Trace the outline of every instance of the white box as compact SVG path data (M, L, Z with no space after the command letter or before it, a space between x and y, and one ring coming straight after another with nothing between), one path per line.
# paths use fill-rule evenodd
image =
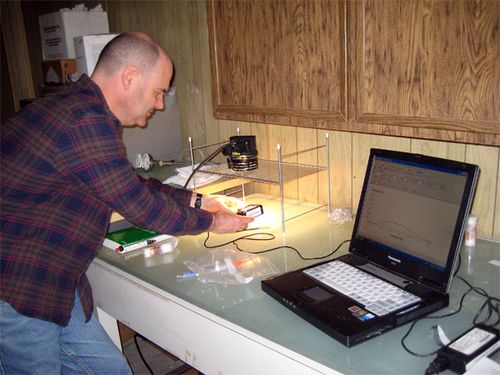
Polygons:
M126 147L128 160L134 165L138 154L143 154L148 153L152 155L154 160L177 160L183 158L183 145L188 142L182 142L181 129L176 93L176 89L173 85L167 92L165 96L165 108L161 111L156 111L153 116L149 119L146 127L122 127L123 141Z
M84 73L90 76L93 72L101 51L108 42L119 34L100 34L98 35L85 35L74 37L74 46L76 58L77 72L78 79Z
M40 16L39 19L43 58L44 60L65 59L75 59L74 42L74 37L82 35L93 34L109 33L109 27L108 23L107 12L99 11L59 11Z

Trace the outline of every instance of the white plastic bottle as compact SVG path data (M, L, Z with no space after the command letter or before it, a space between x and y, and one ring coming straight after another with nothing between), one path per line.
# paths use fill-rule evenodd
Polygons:
M476 239L477 217L472 215L468 217L468 218L465 229L465 234L464 238L465 242L465 246L467 246L472 247L476 245Z

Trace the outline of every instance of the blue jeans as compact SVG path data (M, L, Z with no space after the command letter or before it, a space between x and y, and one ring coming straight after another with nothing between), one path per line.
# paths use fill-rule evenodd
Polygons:
M85 323L85 317L77 292L70 321L66 327L61 327L54 323L24 316L20 314L4 301L0 299L0 374L8 375L13 374L100 374L104 375L133 374L124 356L113 343L93 314L89 322Z

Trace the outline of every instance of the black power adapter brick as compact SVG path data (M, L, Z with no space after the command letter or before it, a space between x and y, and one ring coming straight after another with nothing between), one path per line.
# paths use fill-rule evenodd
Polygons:
M449 369L461 375L471 368L482 358L494 352L500 347L499 336L499 330L494 328L482 325L476 325L455 339L450 343L438 351L437 356L426 371L426 375L438 373L446 369Z

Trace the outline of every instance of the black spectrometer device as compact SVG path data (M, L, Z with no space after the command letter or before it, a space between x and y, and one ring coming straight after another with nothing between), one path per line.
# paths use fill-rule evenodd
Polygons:
M248 216L255 217L259 216L263 214L263 206L259 204L252 204L240 209L238 209L237 214L243 216Z
M256 137L252 135L245 135L243 136L231 136L229 144L222 150L223 155L227 156L228 167L235 171L244 171L253 170L258 168L258 159L257 157L258 153L256 145Z

